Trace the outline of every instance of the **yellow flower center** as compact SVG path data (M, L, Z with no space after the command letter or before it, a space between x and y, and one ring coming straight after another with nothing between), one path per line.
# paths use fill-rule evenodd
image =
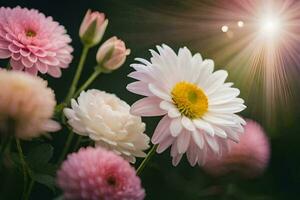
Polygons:
M37 33L34 31L30 29L28 29L28 31L27 29L25 33L27 37L35 37Z
M208 99L203 90L196 85L188 82L183 81L178 83L177 83L171 91L172 99L174 103L180 112L182 114L191 119L198 118L202 117L204 114L208 109Z

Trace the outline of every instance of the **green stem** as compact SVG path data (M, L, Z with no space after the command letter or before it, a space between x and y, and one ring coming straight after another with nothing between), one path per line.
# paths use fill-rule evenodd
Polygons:
M69 150L72 140L74 136L74 135L73 131L70 131L67 138L64 148L59 158L58 163L59 164L63 161L65 157Z
M84 45L83 49L78 66L70 88L67 96L65 100L65 103L68 104L70 100L73 96L76 90L78 82L80 78L82 71L87 55L90 48L89 46L85 45Z
M82 138L82 136L79 136L77 139L76 144L75 142L74 149L72 150L76 151L77 151L77 150L80 145Z
M12 69L11 68L10 62L8 62L6 68L8 70Z
M9 150L11 140L9 139L12 139L8 136L4 136L1 141L0 154L0 156L3 156L6 152L8 148Z
M27 174L27 168L24 156L20 142L20 140L18 139L16 139L17 148L18 152L22 167L23 173L23 182L24 180L23 186L23 190L22 199L26 200L26 192L28 179Z
M35 181L32 179L31 179L28 189L26 193L25 199L28 200L30 198L31 192L33 188Z
M96 78L100 75L102 71L100 67L96 69L95 70L91 76L89 78L76 92L74 96L75 97L77 97L80 93L82 91L86 89Z
M139 166L136 172L139 177L146 166L148 162L149 162L151 158L154 154L157 147L157 145L153 145L149 152L148 151L147 155Z

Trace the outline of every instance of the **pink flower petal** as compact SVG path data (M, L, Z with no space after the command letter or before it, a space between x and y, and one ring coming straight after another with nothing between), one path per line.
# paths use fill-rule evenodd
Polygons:
M59 67L53 66L48 66L48 74L49 74L54 77L57 78L61 77L61 71Z
M37 62L37 56L35 56L32 52L28 57L29 60L34 63Z
M15 70L23 70L24 68L24 67L20 60L18 60L10 59L10 63L11 67Z
M175 138L171 136L170 136L166 138L160 142L158 146L156 151L157 153L161 153L167 149L169 147L170 147L173 142L174 142Z
M39 71L35 68L37 67L32 67L30 68L25 68L25 71L30 74L36 76L38 72Z
M161 101L162 100L156 97L146 97L134 103L131 108L131 113L135 115L142 116L158 116L166 114L166 111L161 109L160 109L159 105Z
M13 44L10 44L8 47L9 50L13 53L19 53L20 51L20 47L17 46Z
M43 63L38 61L38 62L35 63L35 67L42 73L45 74L48 70L48 65L47 65Z
M25 48L21 49L20 50L20 54L25 57L29 56L30 52L28 49L23 49Z
M3 40L0 39L0 49L8 49L9 44L10 43Z
M34 63L30 61L27 57L22 57L21 60L22 64L27 68L31 68L32 67Z
M171 122L168 116L167 115L163 117L158 124L155 130L151 140L153 144L155 144L159 143L167 137L165 136L171 135L169 134L169 130L170 122Z
M0 49L0 59L5 59L10 57L12 53L8 50L2 49Z
M40 61L48 65L57 66L59 64L59 60L54 57L46 56L48 57L39 58L39 62Z
M14 53L13 55L12 53L12 58L15 60L20 60L21 59L21 55L18 53Z
M180 154L176 155L174 158L173 156L172 162L173 166L177 166L179 163L183 155L184 154Z
M191 137L191 132L190 132L186 130L185 130L183 131L182 131L180 135L178 137L176 141L177 143L177 149L179 154L182 154L186 152L189 146Z
M126 89L131 92L134 93L145 96L153 96L153 95L149 89L148 88L148 84L140 81L136 81L138 82L134 82L127 85Z
M187 153L187 158L191 166L195 166L197 164L198 156L198 148L196 144L191 140L190 145L186 153Z

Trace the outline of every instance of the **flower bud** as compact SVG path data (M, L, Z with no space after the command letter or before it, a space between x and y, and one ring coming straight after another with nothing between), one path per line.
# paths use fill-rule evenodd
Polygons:
M95 11L96 12L91 12L91 10L88 10L82 22L80 27L79 34L81 39L84 44L89 46L93 46L98 44L102 38L106 29L108 22L108 21L105 17L104 13L102 13Z
M114 36L102 44L98 50L96 57L97 61L100 66L105 68L109 70L115 70L121 66L125 62L126 58L126 56L130 54L130 49L126 49L125 43L121 40Z

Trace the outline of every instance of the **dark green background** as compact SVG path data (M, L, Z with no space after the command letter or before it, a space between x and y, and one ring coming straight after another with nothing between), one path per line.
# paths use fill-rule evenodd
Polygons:
M208 37L207 30L200 31L196 33L192 26L185 25L185 16L182 12L187 13L195 8L178 0L71 0L5 0L1 0L0 6L6 6L13 7L18 5L25 7L37 9L64 25L73 40L72 45L74 49L74 59L70 67L63 71L63 77L58 79L43 77L49 81L49 85L55 90L58 102L62 101L67 92L76 68L82 46L78 37L78 30L82 19L87 9L98 10L104 12L109 20L109 24L104 37L106 39L115 35L122 39L126 42L127 47L131 49L131 54L122 68L111 74L101 75L99 79L92 84L91 88L97 88L108 92L115 93L130 104L141 98L128 92L125 87L131 81L126 75L132 70L129 66L135 57L142 57L149 58L148 48L155 48L156 44L166 43L175 49L186 45L191 48L194 53L199 51L206 57L215 58L210 54L209 47L212 43L207 46L199 44L195 45L188 34L197 35L204 40ZM299 190L300 182L300 158L299 113L298 83L292 84L295 97L290 103L294 113L287 113L283 107L279 113L275 113L281 117L265 127L271 139L272 154L269 166L263 176L252 180L243 180L236 178L228 177L217 179L212 178L207 175L198 167L190 167L185 158L175 169L171 164L171 160L168 150L161 155L155 155L141 177L143 185L146 190L148 200L158 200L171 199L175 200L220 199L298 199L300 194ZM36 185L33 190L32 199L53 199L55 195L44 186ZM95 55L97 48L93 48L90 52L80 83L92 73L95 62ZM14 184L4 191L12 193L7 199L17 199L16 195L22 192L22 179L16 179ZM57 156L61 150L67 131L62 131L54 136L55 155ZM148 118L143 120L147 123L147 134L151 136L159 118ZM263 122L263 117L247 110L242 115ZM205 196L203 191L215 193L220 195L213 195ZM249 101L248 109L251 109L251 104L262 103ZM218 6L210 3L215 1L204 1L209 5ZM217 63L220 67L226 63Z

